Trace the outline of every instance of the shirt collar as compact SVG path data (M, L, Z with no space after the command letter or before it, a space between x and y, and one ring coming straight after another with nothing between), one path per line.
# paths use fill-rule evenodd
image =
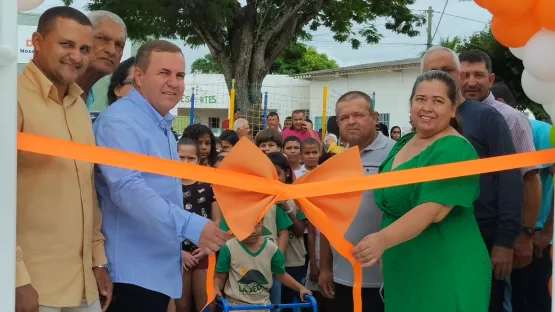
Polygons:
M493 94L493 93L490 92L488 96L488 97L485 98L482 102L482 103L491 105L492 104L495 102L496 102L496 100Z
M387 137L383 135L380 131L376 131L377 135L374 141L368 146L359 152L363 152L383 149L387 147L388 139ZM351 145L347 144L346 148L347 150L350 146Z
M167 113L166 115L162 117L146 99L133 87L128 93L128 97L144 112L151 117L156 124L163 129L171 129L172 122L174 117L171 113Z
M38 90L45 101L50 97L60 103L63 103L63 99L59 99L58 90L54 85L46 76L36 65L32 60L24 67L23 73ZM67 93L66 97L70 97L71 103L76 98L80 97L83 91L76 83L73 83L68 86Z

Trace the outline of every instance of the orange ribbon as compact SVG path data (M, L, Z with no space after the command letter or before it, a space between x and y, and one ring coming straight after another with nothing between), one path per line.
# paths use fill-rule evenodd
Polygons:
M260 214L251 216L249 220L259 218L276 200L296 199L309 220L328 238L337 251L348 259L352 259L349 252L352 247L342 236L350 212L331 208L326 204L335 200L337 207L347 207L344 201L354 195L344 194L349 193L359 194L365 190L451 178L531 166L555 162L555 149L545 150L413 169L395 171L371 176L363 176L357 150L352 148L331 158L318 169L298 179L294 185L287 186L277 181L266 163L262 172L251 172L257 168L250 159L260 158L260 152L244 155L241 151L228 154L218 169L188 164L160 158L46 137L19 132L17 146L18 150L131 169L140 171L201 181L214 184L215 192L233 192L228 189L236 189L236 194L246 194L249 200L256 197L265 201L255 209L260 209ZM235 211L230 212L228 204L222 204L218 198L222 211L231 230L239 237L250 231L236 220ZM213 280L215 267L215 256L209 256L209 264L207 290L209 302L214 298ZM354 267L355 282L361 282L361 270L355 262ZM358 174L340 173L355 164L358 166ZM354 289L355 304L361 304L359 284ZM240 141L235 147L251 145L240 149L253 150L253 145ZM361 312L361 305L355 305L355 312ZM238 165L244 163L254 167L242 167ZM346 221L335 224L336 219ZM338 170L330 170L334 166ZM226 194L222 199L226 202Z
M357 213L362 195L362 191L305 198L298 198L297 203L310 222L315 225L341 255L350 261L354 270L353 296L355 311L362 311L361 287L362 283L362 269L361 264L355 261L351 254L352 244L343 237L345 233ZM248 237L256 225L273 205L280 199L280 195L286 192L289 186L281 183L282 190L277 194L267 194L239 189L235 187L217 185L213 186L215 196L231 231L239 241ZM269 158L247 139L242 139L226 156L218 168L226 170L248 174L254 177L264 178L271 181L277 181L277 175L276 170ZM327 161L317 168L298 178L293 184L297 185L328 180L336 178L355 178L363 176L362 164L359 155L358 148L351 148ZM214 287L211 281L207 281L208 302L214 299L210 289Z

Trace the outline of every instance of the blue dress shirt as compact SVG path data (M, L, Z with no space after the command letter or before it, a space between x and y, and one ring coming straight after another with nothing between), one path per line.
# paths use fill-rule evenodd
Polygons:
M98 165L95 171L96 187L103 219L102 230L106 238L105 247L110 267L110 276L113 282L132 284L176 298L181 296L182 283L181 272L181 243L185 238L197 244L202 230L208 219L184 211L181 182L179 178L102 165ZM93 125L97 145L121 150L179 161L176 141L171 131L172 115L168 113L163 117L133 88L126 97L119 100L102 112Z

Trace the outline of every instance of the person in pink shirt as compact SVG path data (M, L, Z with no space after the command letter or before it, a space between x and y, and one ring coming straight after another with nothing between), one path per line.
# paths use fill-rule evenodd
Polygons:
M313 138L320 141L318 133L314 129L313 131L313 126L311 122L306 121L306 116L304 111L300 110L294 110L292 116L292 127L283 129L282 133L282 137L286 138L289 136L293 136L298 137L301 141L309 138Z

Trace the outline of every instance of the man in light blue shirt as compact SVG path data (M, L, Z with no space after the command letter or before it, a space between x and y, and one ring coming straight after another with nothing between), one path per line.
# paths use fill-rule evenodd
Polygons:
M213 222L184 210L180 178L171 177L102 165L98 165L96 172L96 186L103 218L102 230L106 238L105 248L109 264L110 275L114 283L113 300L108 312L166 312L170 298L179 298L182 292L181 265L181 242L187 238L207 254L215 253L230 236L218 228ZM181 49L168 41L154 40L146 43L138 50L134 75L134 87L127 96L116 102L100 114L94 124L97 145L106 147L179 161L176 142L171 129L172 116L169 112L180 100L184 91L185 62Z

